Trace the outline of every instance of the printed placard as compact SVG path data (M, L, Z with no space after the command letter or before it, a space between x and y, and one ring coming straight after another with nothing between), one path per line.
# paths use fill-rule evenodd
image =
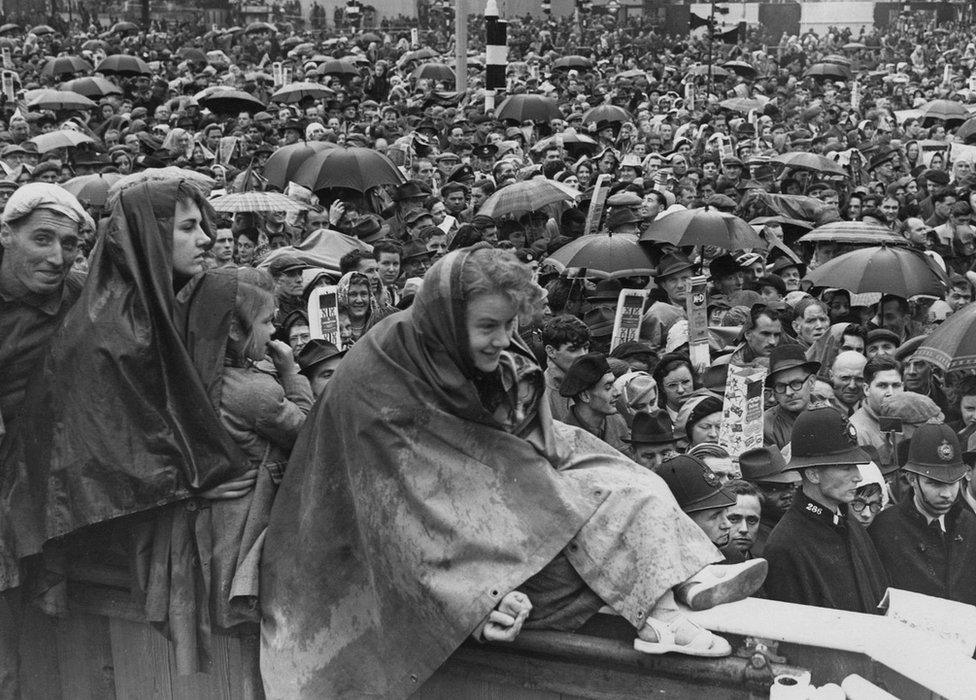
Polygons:
M283 85L283 65L281 61L277 61L272 64L272 72L273 82L275 87L279 87Z
M707 307L707 276L693 276L689 282L690 290L686 297L686 310L688 321L689 356L693 366L701 373L710 364Z
M6 100L12 102L16 99L14 83L14 74L12 71L4 70L0 76L0 85L2 85L2 91Z
M589 234L596 233L599 227L604 211L609 189L611 182L610 175L606 174L601 174L597 179L594 188L594 192L591 199L584 230L584 234Z
M718 442L725 447L733 457L737 457L745 451L763 446L763 390L767 369L763 367L746 367L730 365L723 405L723 415Z
M2 49L2 61L4 69L13 69L14 65L12 59L11 48L8 46L4 46Z
M309 298L308 307L308 313L311 338L315 338L327 340L341 350L342 347L338 324L338 302L337 287L333 285L317 288Z
M638 339L644 304L645 304L651 290L622 289L618 299L611 341L611 350L615 348L622 343Z

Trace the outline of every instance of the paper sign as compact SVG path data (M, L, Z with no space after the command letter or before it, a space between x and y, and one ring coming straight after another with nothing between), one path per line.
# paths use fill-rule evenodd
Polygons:
M622 289L619 295L617 305L613 328L610 348L613 349L622 343L638 339L644 304L645 304L651 290Z
M747 450L763 446L763 390L767 369L763 367L744 367L730 365L723 406L723 415L719 437L719 444L723 445L733 457L737 457Z
M272 74L274 86L278 87L283 85L283 64L277 61L272 64Z
M888 588L878 608L886 611L886 616L919 631L928 633L943 643L970 658L976 650L976 607L958 602L894 588Z
M684 95L685 93L685 106L690 111L694 111L695 107L695 86L693 82L685 83Z
M292 80L292 66L284 66L282 73L282 85L287 85L291 84Z
M8 69L13 69L14 67L11 54L11 50L9 46L2 47L2 58L3 68Z
M601 174L598 177L594 187L593 195L591 199L584 230L584 234L589 234L596 233L599 227L602 217L611 181L609 174Z
M437 227L446 233L449 233L457 224L457 220L454 216L447 214L444 218L442 222Z
M220 139L217 157L217 162L221 164L228 164L234 158L234 154L238 143L237 137L233 136L225 136Z
M686 310L688 321L689 356L693 367L701 374L710 364L707 309L707 276L696 276L689 279L690 290L686 297Z
M419 30L416 28L411 28L411 46L416 47L420 45L419 40Z
M14 74L10 71L4 70L0 79L0 84L2 84L2 92L7 101L15 101L14 80Z
M308 313L311 338L325 339L341 350L342 346L338 326L338 299L336 286L331 285L321 287L315 290L309 298L308 307Z

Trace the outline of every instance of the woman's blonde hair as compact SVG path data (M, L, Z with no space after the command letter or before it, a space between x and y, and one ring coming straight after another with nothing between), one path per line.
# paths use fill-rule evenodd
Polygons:
M467 303L479 296L497 294L505 295L517 309L520 318L530 317L536 312L545 295L544 290L533 280L533 273L529 266L521 262L511 252L493 248L481 248L470 253L462 268L461 281L463 300Z
M240 267L238 271L238 280L234 312L231 325L232 333L238 337L239 341L235 343L237 350L233 359L240 360L245 357L253 342L253 329L259 314L269 307L274 308L273 280L268 272L248 267Z

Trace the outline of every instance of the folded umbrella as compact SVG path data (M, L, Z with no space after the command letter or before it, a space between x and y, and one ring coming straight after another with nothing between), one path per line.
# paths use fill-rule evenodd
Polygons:
M814 285L844 289L853 294L870 293L892 294L906 298L922 294L940 297L944 294L947 280L944 272L937 268L929 257L913 249L884 244L855 250L832 259L808 273L807 277Z
M746 221L738 217L707 207L673 212L653 221L640 237L640 242L664 242L679 246L698 245L710 245L729 250L750 249L767 249L767 244Z
M574 200L582 194L577 190L554 180L536 178L511 184L501 188L488 197L477 213L495 218L508 214L518 214L532 212L554 203Z
M508 119L520 122L528 121L539 122L545 122L562 117L557 101L553 98L537 94L518 94L507 97L498 107L495 112L496 119Z
M915 353L915 357L931 363L945 372L976 369L976 304L970 303L952 314L935 330L925 338Z
M655 266L648 250L639 244L634 234L619 234L599 233L582 236L561 247L543 262L553 263L558 269L575 268L586 268L588 276L608 278L649 275Z

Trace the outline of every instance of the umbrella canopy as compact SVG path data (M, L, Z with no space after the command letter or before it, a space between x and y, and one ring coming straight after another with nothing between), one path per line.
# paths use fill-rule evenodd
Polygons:
M5 35L15 33L22 31L21 26L15 23L6 23L0 27L0 35Z
M81 49L89 51L106 50L107 44L104 40L98 39L91 39L86 41L81 45ZM0 34L2 34L2 29L0 29Z
M592 154L599 150L599 144L592 138L583 134L579 134L573 128L569 128L562 132L538 141L531 149L534 152L542 152L549 148L556 147L564 148L573 155L585 153Z
M262 260L258 267L267 271L276 258L287 256L297 258L302 262L311 267L322 268L336 272L340 270L339 263L343 256L354 250L371 251L371 246L355 237L344 234L334 230L322 228L313 232L308 236L298 246L287 246L270 251L266 257Z
M764 107L764 103L757 99L735 97L727 99L720 102L719 107L744 114L748 114L755 110L760 110Z
M708 65L697 64L690 67L686 72L686 77L707 77L709 74L709 69ZM713 78L725 78L731 76L731 72L717 65L712 65L711 70L711 74Z
M543 122L562 117L556 99L537 94L517 94L506 98L497 108L495 113L496 119L510 119L521 123L525 121Z
M388 157L372 149L356 147L326 149L314 154L300 166L295 174L294 181L314 191L334 187L342 187L362 192L381 185L396 185L405 181L401 172Z
M94 139L87 135L77 131L69 129L62 129L39 135L28 140L37 145L38 153L43 153L61 148L69 148L81 145L87 143L93 143Z
M316 153L324 150L338 148L337 144L321 141L310 141L280 147L269 157L264 166L263 175L268 182L282 190L286 188L289 182L293 180L296 173L303 163Z
M851 42L846 44L842 47L844 50L853 51L865 49L866 45L862 43L858 42Z
M183 47L178 50L177 55L184 60L201 66L208 63L208 58L206 53L201 49L193 47Z
M945 277L928 256L911 248L883 245L863 248L839 256L827 262L810 272L807 277L814 285L846 289L853 294L872 292L897 295L907 299L916 295L923 294L941 297L945 290Z
M44 24L38 25L30 29L30 33L32 33L38 36L50 34L54 34L55 30L51 26Z
M97 104L87 97L79 94L62 90L46 89L30 90L25 94L27 106L31 108L48 109L56 111L97 108Z
M71 178L60 185L71 193L80 201L96 206L104 206L107 200L108 192L112 185L124 176L119 173L101 173Z
M915 353L915 357L929 362L946 372L957 370L976 370L976 304L970 303L955 312L923 341Z
M747 222L740 218L708 207L673 212L653 221L640 237L641 242L665 242L680 246L693 245L710 245L730 250L743 249L767 249L767 244Z
M553 70L569 70L573 69L580 70L588 70L592 68L593 64L591 60L585 57L577 55L569 55L556 59L552 64Z
M245 112L253 113L265 109L265 104L245 91L226 89L221 89L215 91L199 100L200 105L209 109L213 112L222 114Z
M852 65L851 59L837 54L832 54L825 56L822 60L823 63L830 63L846 67L846 68L850 69Z
M757 74L756 68L750 64L743 61L729 61L722 64L724 68L740 76L748 78L754 78Z
M372 63L369 58L361 54L351 54L349 55L341 56L340 59L346 61L356 64L367 65L371 65Z
M621 122L633 121L633 118L628 111L621 107L609 104L605 104L591 108L584 113L582 120L584 124L600 122L600 121Z
M122 95L123 91L114 83L106 78L96 76L79 78L62 83L58 89L78 94L90 98L97 98L112 94Z
M976 117L971 117L959 127L955 134L957 140L963 143L971 144L976 142Z
M256 212L299 212L307 209L308 205L298 202L283 194L274 192L249 191L240 193L229 194L217 197L210 201L216 211L227 213Z
M519 182L503 187L488 197L479 210L478 214L496 217L508 214L519 214L538 210L549 204L573 200L582 194L579 191L556 181L537 178Z
M93 66L87 61L79 57L71 56L60 56L46 62L41 71L42 76L50 77L78 73L87 73L93 71Z
M323 98L335 95L334 91L323 85L311 82L296 82L285 86L274 93L270 98L272 102L284 103L287 104L300 102L306 98Z
M339 59L333 59L322 63L319 67L318 72L323 75L345 76L350 77L359 75L359 70L356 65L348 61L344 61Z
M629 234L619 234L599 233L581 236L555 251L546 261L555 264L557 268L586 268L588 276L605 277L623 277L639 275L647 275L655 268L649 250L639 244L635 235Z
M137 56L121 54L116 54L107 57L96 66L95 71L107 74L115 74L127 76L144 75L151 75L152 72L147 63Z
M820 226L799 238L798 242L805 243L832 242L842 244L869 245L878 245L882 244L907 246L909 242L906 238L893 234L891 230L881 225L863 221L837 221Z
M355 38L356 41L360 43L381 42L382 38L377 34L373 32L367 32Z
M822 62L810 66L804 73L804 77L814 77L827 78L837 80L845 80L849 78L849 70L844 66L839 64Z
M927 103L920 108L920 117L923 121L929 119L950 122L956 121L962 123L969 119L970 115L965 106L961 103L949 100L938 99Z
M266 33L272 33L276 34L278 31L275 26L267 22L254 22L248 25L244 30L245 34Z
M417 50L404 53L397 61L396 66L401 67L412 61L421 61L439 57L439 53L428 47L424 47Z
M132 22L126 21L120 21L113 25L109 31L109 34L121 34L133 32L137 32L140 30L139 26Z
M423 79L445 82L453 84L457 82L454 70L448 65L441 63L426 63L419 66L412 72L411 77L416 80Z
M817 154L805 152L788 152L771 158L771 162L780 164L796 170L805 170L822 173L841 175L847 174L844 168L830 158Z

